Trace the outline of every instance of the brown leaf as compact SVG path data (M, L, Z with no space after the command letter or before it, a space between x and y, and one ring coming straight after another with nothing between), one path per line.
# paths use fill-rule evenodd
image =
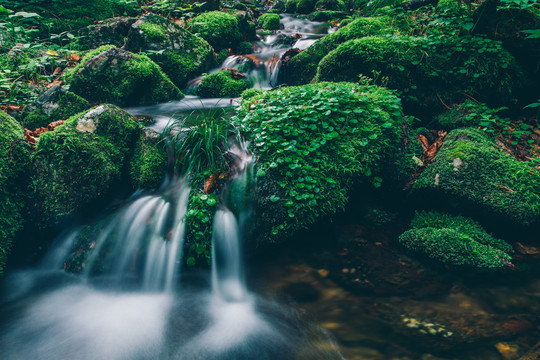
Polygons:
M426 150L429 148L429 144L427 139L424 135L418 134L420 135L417 135L418 140L420 141L425 151Z
M60 120L52 122L47 126L47 130L51 131L55 129L57 127L61 125L66 121L64 120Z
M56 67L53 72L53 74L57 74L61 72L63 70L59 67Z
M510 193L514 193L514 190L511 189L503 185L499 184L497 184L498 186L499 187L506 191Z
M213 174L215 175L212 175L205 180L204 186L204 190L206 194L210 193L213 189L215 187L217 176L217 174Z
M540 249L536 247L531 246L527 246L522 244L518 242L515 246L517 252L524 255L540 255Z
M68 59L73 61L78 62L81 58L81 56L75 53L74 54L70 54L68 57Z

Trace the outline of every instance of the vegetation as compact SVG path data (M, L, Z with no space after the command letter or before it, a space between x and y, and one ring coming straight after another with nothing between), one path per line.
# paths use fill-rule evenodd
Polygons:
M186 262L188 266L193 266L202 261L203 264L209 265L211 262L211 251L212 225L218 202L218 197L214 194L206 194L202 192L191 191L188 207L186 215L187 238L186 240L189 245L187 251Z
M195 92L202 98L212 98L235 97L240 96L242 92L248 88L248 83L246 79L235 79L229 70L222 70L205 76Z
M281 24L280 18L278 14L267 13L262 15L258 18L258 24L260 28L267 30L277 30L280 28Z
M149 129L145 129L141 134L136 146L131 164L130 174L134 188L155 189L159 187L162 183L167 170L167 155L163 145L159 142L160 134Z
M399 236L400 243L409 249L423 254L430 258L443 263L456 266L466 266L481 269L502 269L510 265L512 248L509 244L500 239L496 239L490 235L476 222L460 216L450 216L445 214L421 212L417 214L411 224L411 229Z
M242 35L240 32L238 19L233 15L218 11L211 11L213 12L204 13L196 17L189 22L189 30L193 33L199 34L203 38L218 52L222 49L231 47L242 39Z

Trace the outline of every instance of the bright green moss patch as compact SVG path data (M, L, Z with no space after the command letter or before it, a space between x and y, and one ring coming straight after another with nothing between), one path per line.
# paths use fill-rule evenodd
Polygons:
M3 269L10 251L12 242L18 230L21 229L23 220L22 213L26 197L25 196L28 176L27 173L27 167L29 163L29 147L25 141L24 130L18 122L4 112L0 110L0 276L3 272Z
M344 11L322 10L318 11L315 11L310 14L309 14L308 18L313 21L320 21L318 22L326 21L337 20L345 18L347 15Z
M151 189L155 189L159 187L163 181L167 168L167 155L163 145L159 143L159 134L146 128L141 134L140 138L135 148L135 152L131 164L130 175L135 188Z
M92 109L85 113L74 116L53 131L42 134L32 155L33 171L33 184L35 191L36 221L41 225L58 222L65 217L70 216L100 200L104 199L118 182L125 172L126 160L131 153L138 136L140 128L136 120L126 112L112 105L103 105Z
M497 239L490 235L476 222L470 219L462 217L430 212L417 213L411 224L411 229L399 236L400 243L409 249L423 254L435 260L451 265L470 266L482 269L502 269L512 260L509 254L513 252L512 247L503 240Z
M140 28L148 38L150 42L151 41L154 42L158 42L165 41L167 37L165 36L166 29L162 26L155 23L145 22L140 25Z
M222 70L206 76L199 85L196 91L197 95L204 98L238 97L242 92L248 88L248 82L244 79L234 79L229 70Z
M469 128L454 130L448 134L442 147L435 158L434 162L428 166L412 189L427 199L432 194L446 197L454 201L459 201L462 205L471 204L478 210L479 215L494 215L506 221L510 219L520 225L530 225L540 223L540 170L533 168L526 163L517 161L514 157L506 153L487 135L481 131Z
M263 29L268 30L277 30L279 29L281 25L279 14L267 13L262 15L258 18L258 26Z
M211 12L203 13L189 22L189 30L193 33L197 33L209 43L213 46L216 51L219 51L224 48L234 47L234 45L242 40L242 36L239 30L239 26L238 19L233 15L218 11L213 11Z
M244 100L238 117L233 119L242 127L245 135L251 142L251 149L258 157L258 186L260 190L258 210L259 229L258 234L261 239L268 235L267 240L280 239L299 229L305 228L324 216L333 214L347 203L347 195L353 184L365 183L377 187L381 185L382 176L401 142L401 126L402 120L400 102L389 90L373 86L362 86L349 83L324 83L297 87L289 87L248 97Z
M94 50L85 55L78 66L69 71L66 75L66 79L70 86L70 90L92 102L109 102L119 105L150 104L180 99L184 96L180 91L154 62L144 55L133 54L123 50L108 46L104 46Z
M494 103L509 103L515 94L523 85L524 81L522 72L511 55L503 49L500 43L484 38L424 37L374 36L347 41L324 57L318 65L315 81L352 81L360 75L374 78L377 84L382 84L399 92L406 106L413 110L432 111L444 108L442 103L451 104L462 99L464 93L479 99L488 100Z

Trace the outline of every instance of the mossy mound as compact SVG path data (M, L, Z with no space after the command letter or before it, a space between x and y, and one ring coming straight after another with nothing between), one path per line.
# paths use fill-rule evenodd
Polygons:
M343 11L321 10L319 11L315 11L310 14L309 14L308 18L312 21L316 21L321 22L325 21L338 20L345 18L347 15L347 13Z
M25 140L24 130L18 122L4 112L0 110L0 275L1 275L11 248L12 241L18 230L22 228L23 219L22 212L24 208L26 187L28 183L27 167L29 163L29 157L30 149Z
M216 11L211 11L213 12L204 13L196 17L190 21L188 29L193 33L199 34L203 38L217 51L220 51L221 49L233 47L242 40L242 35L240 32L238 20L236 16L224 12Z
M171 21L155 14L147 14L132 25L126 44L126 49L133 52L146 51L150 52L149 57L162 68L174 84L182 89L188 81L216 65L213 50L209 43L202 38L192 34Z
M442 110L444 105L463 101L464 93L481 100L490 101L494 104L509 104L524 84L524 75L512 56L504 50L499 42L477 37L461 38L439 36L427 37L372 36L345 42L327 55L320 61L314 81L354 81L361 75L374 78L377 84L381 84L398 91L402 98L406 111L417 113L432 113Z
M462 127L476 127L484 125L485 127L485 122L491 123L494 120L500 120L496 115L498 111L497 109L491 109L484 104L478 103L468 99L463 103L455 105L443 113L437 116L437 119L442 128L447 130L451 130Z
M345 11L347 8L345 2L342 0L317 0L315 4L315 9L323 10L336 11Z
M421 212L416 215L411 224L411 229L400 235L399 242L409 249L423 254L434 260L450 265L465 266L481 269L502 269L509 265L511 258L509 254L513 252L512 247L503 240L497 239L490 235L476 222L468 218L432 212Z
M418 179L412 190L421 198L428 199L438 202L442 198L446 199L445 203L451 204L460 209L469 209L479 217L496 219L502 223L508 223L509 220L520 225L532 227L540 223L540 171L506 153L487 135L479 130L467 128L451 131L447 136L433 163L428 166Z
M162 183L167 170L167 155L162 143L160 145L160 134L150 129L145 129L141 134L136 146L134 155L131 164L130 174L134 188L155 189L159 187Z
M257 21L258 27L265 30L277 30L281 27L281 23L279 15L271 13L267 13L260 16Z
M222 70L205 76L199 86L197 87L196 94L203 98L239 97L241 93L249 87L246 79L235 79L229 70Z
M401 131L402 121L400 100L388 90L374 86L363 86L350 83L323 83L311 85L284 88L251 96L242 102L242 110L233 121L243 128L243 133L251 142L251 150L258 156L258 196L256 233L258 241L269 241L282 240L296 230L306 228L322 217L331 215L347 203L347 196L352 187L362 183L366 186L380 186L387 169L401 143Z
M285 9L287 13L308 14L312 12L316 9L321 10L343 11L347 9L346 8L344 1L340 0L288 0L285 4Z
M73 216L81 209L88 211L96 203L104 199L126 173L126 164L138 138L140 127L137 121L130 115L118 107L111 105L101 105L81 114L72 117L53 131L44 133L39 138L35 151L32 155L33 171L33 182L35 189L35 209L36 223L41 226L59 222L63 218Z
M89 25L95 21L124 15L132 16L137 14L137 2L118 0L33 0L31 1L14 1L7 7L13 10L18 11L34 12L37 13L47 20L39 22L39 28L42 36L48 36L50 32L58 34L64 31L71 31L79 29Z
M144 55L138 55L110 46L103 46L88 53L82 58L80 64L66 73L66 80L70 85L70 90L91 102L97 103L102 102L110 102L121 106L139 104L151 104L181 99L183 95L180 91L154 62Z
M90 108L88 101L73 93L64 89L59 85L55 85L48 90L33 103L26 107L21 116L21 121L24 127L30 129L34 129L42 127L46 127L49 123L59 120L63 120Z
M349 40L373 35L392 34L398 33L402 31L394 19L385 16L379 17L366 17L357 19L346 26L339 29L334 33L325 36L316 42L311 46L290 60L283 69L285 82L289 85L295 85L306 84L310 82L316 74L319 62L331 51L337 48L340 44ZM349 81L354 81L354 78Z

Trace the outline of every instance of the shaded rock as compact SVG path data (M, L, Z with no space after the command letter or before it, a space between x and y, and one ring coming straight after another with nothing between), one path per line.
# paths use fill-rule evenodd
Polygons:
M44 93L34 102L26 107L21 116L21 121L24 127L31 129L35 129L41 127L45 127L50 123L59 120L63 120L78 113L90 108L90 104L84 99L72 92L66 90L59 85L55 85Z
M181 99L183 95L158 66L146 56L134 54L124 50L109 46L105 46L94 50L85 55L78 66L66 72L66 80L70 85L70 90L91 102L110 102L118 105L151 104Z
M126 49L133 52L145 51L152 60L158 64L169 77L173 83L179 87L184 87L188 81L216 65L212 47L202 38L191 33L169 20L154 14L147 14L132 24L126 44Z
M103 20L80 30L79 35L78 44L84 48L89 49L96 48L100 46L109 44L118 47L122 47L125 43L133 23L137 21L137 18L133 17L115 17L109 19Z
M317 289L311 284L306 282L297 282L295 283L291 283L286 285L281 291L292 298L296 301L301 302L308 302L317 301L321 295Z

